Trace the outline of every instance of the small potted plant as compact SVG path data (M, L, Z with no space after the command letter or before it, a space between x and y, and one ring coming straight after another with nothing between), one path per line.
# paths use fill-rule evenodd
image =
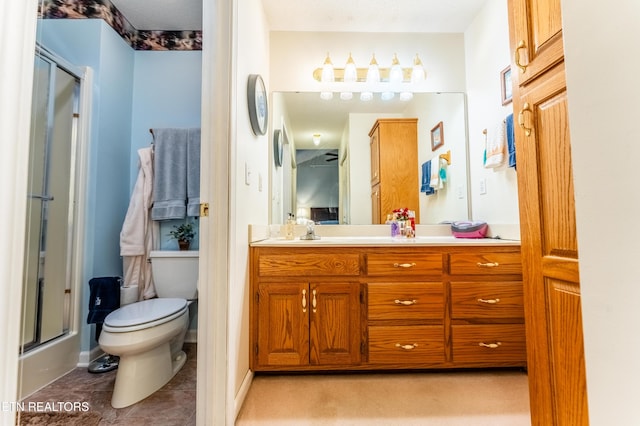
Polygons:
M193 239L195 235L194 231L193 224L188 222L186 222L180 225L174 225L173 227L174 229L169 232L170 236L178 241L179 249L182 250L188 250Z

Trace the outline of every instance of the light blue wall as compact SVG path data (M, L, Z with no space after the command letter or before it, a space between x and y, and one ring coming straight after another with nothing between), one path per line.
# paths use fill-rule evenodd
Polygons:
M201 52L135 51L102 20L84 19L40 20L38 38L43 45L73 65L91 67L94 72L93 98L88 166L86 227L85 246L81 249L85 259L82 279L83 285L81 350L85 351L97 346L94 337L93 327L85 323L88 311L88 282L92 277L122 275L122 262L119 253L119 235L137 174L137 150L151 143L150 127L200 127L201 71ZM162 225L161 249L175 249L177 244L166 236L172 223ZM197 240L194 249L198 248Z
M119 234L129 199L129 173L130 133L132 117L132 79L134 63L134 51L102 20L75 19L71 20L44 20L39 22L39 38L44 46L74 65L91 67L94 72L93 98L90 139L88 149L88 172L87 193L79 195L85 198L86 207L85 240L82 249L84 260L82 283L87 284L83 288L81 350L86 350L97 345L91 327L85 324L88 308L88 282L92 277L122 275L122 265L119 253Z
M137 150L150 144L152 139L149 129L154 128L199 128L201 124L201 70L202 56L201 51L135 51L135 58L133 100L133 110L130 175L130 188L134 186L138 171L137 167L138 159ZM178 250L177 241L169 238L168 234L173 225L183 223L183 220L160 222L160 250ZM198 221L195 220L196 237L190 249L199 249Z

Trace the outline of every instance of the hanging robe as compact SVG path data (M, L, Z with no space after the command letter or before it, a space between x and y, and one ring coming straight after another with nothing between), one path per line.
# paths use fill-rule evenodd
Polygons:
M124 287L137 285L139 294L138 300L150 299L156 296L151 271L151 266L148 261L150 252L153 248L153 242L157 237L158 227L150 218L152 202L153 172L153 151L151 147L138 149L139 163L138 177L135 184L120 235L120 254L123 258Z

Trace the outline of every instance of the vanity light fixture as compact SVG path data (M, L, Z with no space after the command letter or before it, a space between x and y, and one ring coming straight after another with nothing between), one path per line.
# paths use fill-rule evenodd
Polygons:
M345 66L344 71L343 81L346 83L355 83L357 80L357 70L354 62L350 52L347 62ZM350 91L344 91L340 93L340 98L343 100L351 100L354 94Z
M323 83L333 83L335 79L334 68L329 56L328 52L322 68L320 81ZM329 91L325 91L320 94L322 100L329 100L333 98L333 93Z
M357 68L350 52L344 68L334 68L328 53L327 54L323 66L314 70L313 75L314 79L322 83L321 98L327 100L333 99L333 92L340 93L341 100L351 100L354 92L360 86L360 100L369 101L373 99L374 93L381 93L382 100L390 100L399 92L401 100L406 101L412 99L415 88L426 80L426 71L417 53L413 61L413 68L402 68L396 53L393 57L390 68L380 68L374 54L368 68Z
M313 135L312 140L315 146L317 146L320 144L321 140L321 134L317 133L316 133L314 134Z
M375 54L374 53L370 62L366 77L366 89L361 92L360 99L363 101L369 101L373 99L373 93L372 89L380 83L380 72L378 64L375 58Z

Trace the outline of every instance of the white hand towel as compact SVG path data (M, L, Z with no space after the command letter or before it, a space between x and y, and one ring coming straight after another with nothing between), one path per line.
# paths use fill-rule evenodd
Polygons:
M504 165L507 157L507 146L505 125L504 121L500 121L499 125L496 126L494 130L487 135L486 144L486 158L484 166L486 168L496 168Z
M436 155L435 157L431 159L431 171L430 186L436 190L441 189L440 174L440 167L439 156Z

